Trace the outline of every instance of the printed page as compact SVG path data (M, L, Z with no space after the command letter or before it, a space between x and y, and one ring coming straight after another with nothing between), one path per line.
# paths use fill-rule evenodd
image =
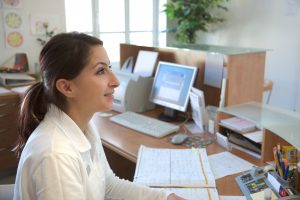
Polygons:
M220 198L219 196L220 200L246 200L248 199L244 196L220 196Z
M225 55L213 53L207 53L206 55L205 64L204 83L204 84L215 87L220 88L221 88L223 74L224 56Z
M150 77L154 74L153 73L157 60L159 52L140 50L135 64L133 73L136 74L140 75L144 77Z
M214 176L211 170L208 160L207 154L205 149L167 149L149 148L141 145L139 152L136 170L135 173L134 181L143 184L150 186L161 187L216 187Z
M254 130L256 126L256 124L254 122L250 121L247 120L242 118L236 117L231 117L233 118L229 118L221 120L221 123L226 126L230 127L239 131L247 131Z
M244 171L250 170L254 164L251 163L228 152L220 152L222 153L214 154L209 156L209 161L211 165L214 176L216 179L229 175L238 173Z
M262 142L263 132L264 131L261 130L257 131L245 134L242 136L246 137L255 142L260 143Z
M142 146L141 146L139 150L138 159L135 172L134 181L140 183L150 186L169 186L171 185L170 172L170 155L169 151L165 150L160 151L160 149L149 148Z
M177 195L185 199L190 200L219 200L218 192L216 188L167 188L166 190L174 192Z

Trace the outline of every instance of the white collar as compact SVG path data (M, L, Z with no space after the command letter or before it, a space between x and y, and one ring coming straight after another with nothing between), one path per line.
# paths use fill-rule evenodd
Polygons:
M63 132L71 141L74 145L79 151L80 152L85 152L90 150L91 149L91 145L84 133L82 131L74 121L65 113L60 109L53 104L52 103L49 107L47 114L45 115L45 119L47 118L54 122ZM86 134L90 134L90 126L89 124Z

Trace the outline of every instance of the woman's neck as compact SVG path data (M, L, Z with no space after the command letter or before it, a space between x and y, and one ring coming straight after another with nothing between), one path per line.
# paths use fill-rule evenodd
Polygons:
M88 125L88 124L92 116L92 115L79 109L75 109L67 108L65 112L77 125L82 131L84 134L87 129Z

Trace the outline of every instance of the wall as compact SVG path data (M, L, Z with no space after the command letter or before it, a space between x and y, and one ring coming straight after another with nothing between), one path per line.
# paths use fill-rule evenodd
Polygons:
M269 49L266 60L265 78L273 80L274 84L272 95L269 104L290 109L300 111L300 106L298 102L300 101L300 59L299 55L300 51L300 0L242 0L231 0L228 5L229 10L225 15L226 21L222 24L211 27L211 32L207 33L199 32L198 34L197 43L234 46L243 47L249 47ZM169 34L168 43L173 42L175 37Z
M299 112L300 110L300 77L298 77L298 83L297 90L296 105L296 111Z
M22 0L21 8L16 9L20 12L23 17L23 31L24 42L22 46L18 48L6 48L4 40L5 39L5 35L3 21L3 13L4 8L0 8L0 65L6 61L16 53L20 53L25 52L28 57L30 69L31 72L34 72L34 63L38 61L38 57L41 49L41 45L36 40L39 36L31 34L30 23L30 15L34 14L35 15L43 15L41 16L53 15L57 16L59 20L58 21L57 32L65 31L65 9L63 0L44 0L40 1L36 0Z

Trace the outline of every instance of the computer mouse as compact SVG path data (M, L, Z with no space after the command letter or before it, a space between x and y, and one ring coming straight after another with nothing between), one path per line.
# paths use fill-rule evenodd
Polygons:
M188 137L186 134L180 133L175 135L171 138L171 143L174 144L182 144Z

